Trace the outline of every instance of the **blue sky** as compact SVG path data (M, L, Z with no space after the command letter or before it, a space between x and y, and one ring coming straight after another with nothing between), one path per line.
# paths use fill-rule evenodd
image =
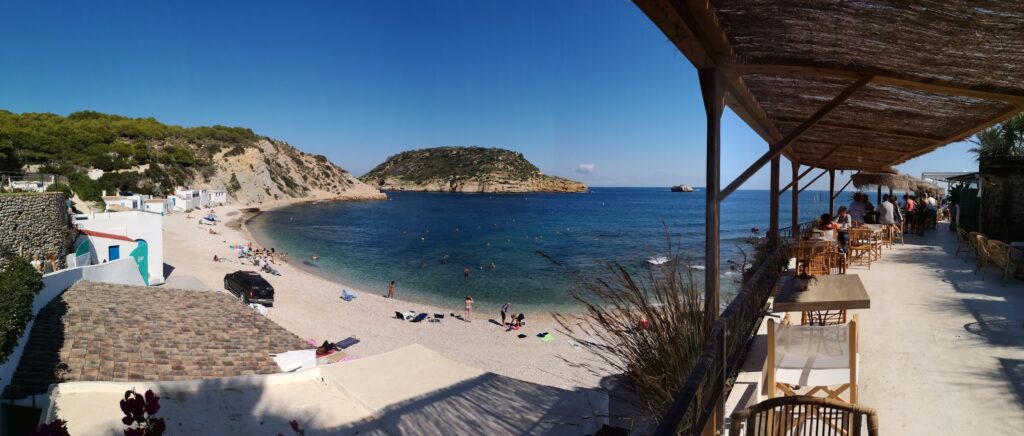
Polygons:
M13 1L0 5L0 40L4 41L4 55L0 59L0 108L18 112L68 113L85 109L142 117L188 126L218 124L250 127L257 133L284 140L304 151L323 154L355 174L363 174L390 155L407 149L445 145L499 146L520 151L546 173L574 178L598 186L661 186L679 183L704 186L704 114L694 68L632 3L622 0L578 1L534 1L214 2L99 1L93 2ZM728 112L723 121L723 185L731 180L768 146L741 121ZM919 176L921 171L953 171L977 169L965 143L951 145L900 166L901 170ZM769 186L766 168L743 187L757 189ZM827 188L827 177L814 186Z

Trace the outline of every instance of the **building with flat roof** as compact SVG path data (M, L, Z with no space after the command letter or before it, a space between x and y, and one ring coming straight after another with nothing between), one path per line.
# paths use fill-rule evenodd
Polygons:
M146 280L150 286L164 283L162 215L140 211L128 212L112 212L74 215L73 223L79 230L79 237L75 242L76 266L104 263L128 256L135 257Z

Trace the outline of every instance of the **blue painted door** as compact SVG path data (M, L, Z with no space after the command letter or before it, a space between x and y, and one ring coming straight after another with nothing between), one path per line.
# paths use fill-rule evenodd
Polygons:
M112 261L116 260L120 258L120 249L119 245L108 246L108 261Z

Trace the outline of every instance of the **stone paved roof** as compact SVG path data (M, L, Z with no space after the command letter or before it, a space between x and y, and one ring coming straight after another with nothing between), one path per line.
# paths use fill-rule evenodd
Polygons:
M3 393L2 398L21 398L32 394L45 393L50 384L63 381L163 381L226 377L281 372L268 354L309 347L300 338L241 304L238 300L224 293L138 287L82 281L44 307L37 318L23 356L10 384Z

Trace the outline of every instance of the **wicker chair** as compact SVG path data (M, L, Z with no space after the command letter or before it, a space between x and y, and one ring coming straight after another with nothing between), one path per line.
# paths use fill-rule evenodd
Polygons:
M975 273L987 267L988 261L988 249L987 244L988 238L984 235L978 232L970 232L969 236L977 255L977 261Z
M868 270L875 255L875 242L870 229L861 227L859 228L850 228L849 234L848 250L851 258L848 263L852 264L855 260L862 264L866 263Z
M960 227L956 227L956 231L958 236L958 243L955 258L962 250L967 252L976 254L976 250L973 243L973 240L970 235L967 231Z
M1006 279L1010 272L1014 267L1010 253L1011 247L1007 244L1003 242L995 240L987 240L986 251L987 262L985 266L997 266L1002 272L1002 286L1006 287ZM985 274L985 269L983 266L982 271L982 280L984 280Z
M859 436L863 434L865 416L868 436L878 436L879 428L877 413L873 408L849 404L833 400L804 396L794 396L769 399L756 405L733 413L730 424L729 436L779 436L784 435L807 436Z

